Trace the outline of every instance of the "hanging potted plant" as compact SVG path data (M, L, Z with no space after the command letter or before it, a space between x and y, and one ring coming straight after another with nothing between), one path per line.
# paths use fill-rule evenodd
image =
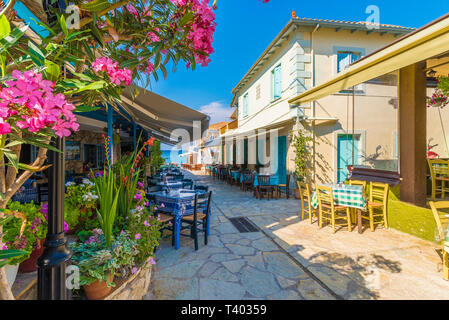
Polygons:
M432 96L427 98L427 105L430 109L430 107L443 108L449 104L449 99L447 95L445 94L444 94L442 90L437 88L432 95Z

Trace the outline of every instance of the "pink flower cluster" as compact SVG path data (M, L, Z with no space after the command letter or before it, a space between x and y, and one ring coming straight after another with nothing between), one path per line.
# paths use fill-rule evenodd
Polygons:
M46 128L51 128L59 137L70 136L72 131L77 131L79 126L73 113L75 106L67 102L64 95L60 93L53 95L54 87L54 83L43 79L42 74L30 70L23 73L15 69L12 73L13 80L5 81L5 86L0 89L0 134L7 134L11 132L11 124L15 123L17 127L23 130L27 128L29 132L34 133Z
M187 6L191 8L195 15L191 29L187 37L188 40L192 42L194 49L205 53L206 55L197 53L193 53L197 62L203 66L207 66L211 60L209 57L214 51L212 46L214 33L216 28L215 15L212 8L209 4L207 0L171 0L171 2L181 9Z
M92 67L95 72L105 72L109 75L111 82L117 85L122 85L122 81L127 85L131 85L132 81L132 71L126 68L121 69L116 61L106 57L97 58L92 64Z
M428 98L427 99L427 107L438 107L443 108L449 104L449 99L441 90L437 89L432 95L432 97Z

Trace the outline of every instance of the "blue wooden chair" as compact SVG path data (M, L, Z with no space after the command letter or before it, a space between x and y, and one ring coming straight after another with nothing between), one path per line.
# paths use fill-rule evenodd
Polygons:
M181 221L181 235L186 236L182 232L182 230L190 229L190 235L188 235L194 239L195 250L198 250L198 233L203 231L204 235L204 244L207 245L208 243L209 228L210 214L211 212L210 207L212 195L212 192L201 194L196 194L194 202L194 214L182 217Z

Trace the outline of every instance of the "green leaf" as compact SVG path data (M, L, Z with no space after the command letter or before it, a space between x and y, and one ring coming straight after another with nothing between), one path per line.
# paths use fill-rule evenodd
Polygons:
M5 37L6 36L11 32L11 28L9 23L6 17L2 14L0 17L0 39Z
M93 90L98 90L103 88L106 86L106 82L102 80L101 81L97 81L89 84L90 85L85 85L75 90L74 90L67 92L66 93L66 94L70 94L79 93L84 91Z
M19 170L18 161L18 157L15 153L8 149L2 148L0 148L1 152L2 150L5 156L6 156L10 163L17 171Z
M61 28L66 37L67 37L69 33L68 30L66 21L64 15L61 15L59 20Z
M32 41L29 41L28 44L29 50L28 52L33 63L39 67L40 67L44 66L45 62L45 55L39 47L35 45Z
M47 79L53 82L58 80L60 75L60 67L56 64L51 61L47 60L45 60L45 64L46 68L45 72L47 76Z
M83 112L90 112L95 111L100 109L100 107L94 107L83 105L78 105L73 111L78 113Z
M62 151L53 146L49 144L44 143L41 139L37 138L24 138L23 141L28 144L33 145L37 147L48 149L48 150L60 153L62 153Z
M91 12L99 12L104 10L108 8L111 4L106 0L96 0L89 2L80 4L81 9Z
M23 36L27 29L28 29L29 25L25 24L18 28L14 28L12 32L11 32L0 40L0 53L1 53L5 50L6 50L12 46Z
M27 252L20 250L11 250L7 249L9 250L1 250L0 253L0 259L8 259L25 255Z

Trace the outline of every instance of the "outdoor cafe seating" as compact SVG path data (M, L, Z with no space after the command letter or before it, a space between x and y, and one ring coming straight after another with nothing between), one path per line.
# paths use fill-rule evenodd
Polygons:
M393 172L363 168L353 168L345 184L338 184L316 185L315 190L310 197L310 187L302 183L298 183L301 198L302 218L308 214L311 224L315 209L318 216L319 224L321 229L324 222L328 222L332 227L332 231L335 232L338 225L346 227L350 232L354 223L357 225L358 232L362 234L363 228L363 221L368 221L370 230L375 232L375 225L382 225L388 229L388 197L390 185L397 185L400 180L399 175ZM308 199L311 199L309 205ZM367 192L367 185L369 188Z

